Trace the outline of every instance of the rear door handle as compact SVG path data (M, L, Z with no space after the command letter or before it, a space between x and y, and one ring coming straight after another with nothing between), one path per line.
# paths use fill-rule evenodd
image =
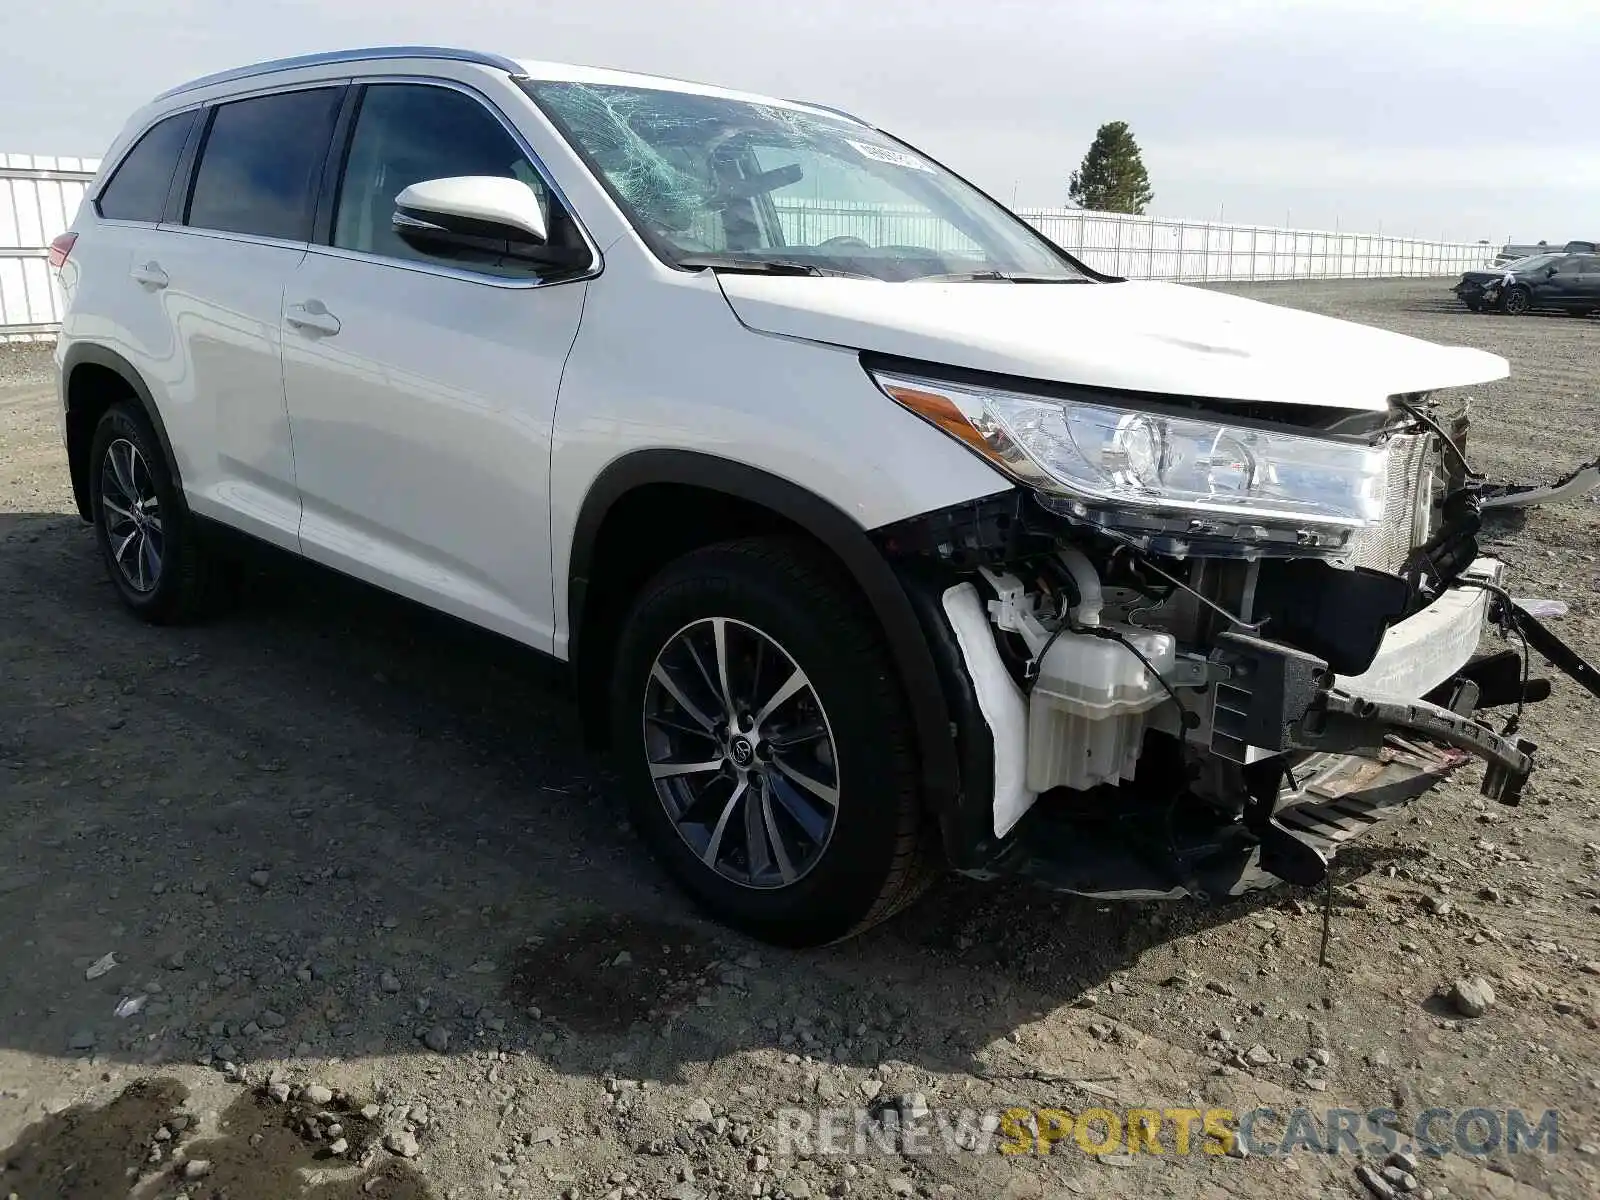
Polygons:
M341 328L341 322L318 300L309 300L303 303L291 305L287 310L285 319L289 325L303 332L332 336L337 334Z
M157 290L167 287L170 281L168 276L158 263L153 260L141 266L134 267L130 273L131 278L142 286Z

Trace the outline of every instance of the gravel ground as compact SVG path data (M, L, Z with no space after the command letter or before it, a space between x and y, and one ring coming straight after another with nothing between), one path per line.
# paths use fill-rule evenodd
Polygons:
M1054 1154L902 1153L877 1142L809 1156L788 1154L773 1113L786 1106L863 1105L879 1133L888 1113L1021 1108L1393 1107L1404 1125L1428 1107L1560 1110L1558 1152L1430 1158L1392 1175L1420 1195L1593 1197L1600 1189L1600 980L1599 709L1565 680L1525 721L1543 762L1520 811L1483 803L1473 768L1362 843L1336 889L1330 968L1318 968L1319 898L1286 890L1227 906L1096 904L953 879L900 919L840 948L797 954L753 945L697 919L628 835L605 764L583 756L559 674L496 641L356 585L297 566L268 571L240 611L203 628L149 629L121 612L72 505L42 351L0 351L0 814L0 1155L0 1195L272 1198L856 1196L1188 1198L1369 1196L1353 1154L1174 1155L1085 1154L1069 1137ZM1466 315L1430 282L1257 286L1250 295L1508 355L1514 378L1480 390L1472 454L1491 476L1543 480L1600 451L1600 321ZM1594 502L1532 512L1493 536L1520 593L1568 601L1560 632L1600 661Z

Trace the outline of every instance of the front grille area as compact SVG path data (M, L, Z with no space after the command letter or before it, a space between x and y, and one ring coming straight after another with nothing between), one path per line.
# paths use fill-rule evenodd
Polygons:
M1345 559L1352 565L1396 574L1414 548L1428 539L1433 519L1434 469L1440 458L1437 437L1430 433L1400 435L1392 438L1389 468L1386 483L1384 516L1379 523L1355 537Z

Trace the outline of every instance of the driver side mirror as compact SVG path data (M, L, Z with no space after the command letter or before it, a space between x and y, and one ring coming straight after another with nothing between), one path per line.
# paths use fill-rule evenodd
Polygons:
M395 233L415 249L430 254L509 257L546 261L549 231L538 196L529 185L513 177L463 176L420 181L402 190L396 198L392 222Z

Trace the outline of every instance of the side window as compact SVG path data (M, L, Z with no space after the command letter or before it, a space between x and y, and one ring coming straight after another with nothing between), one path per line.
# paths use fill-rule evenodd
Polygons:
M96 201L102 218L155 222L160 221L174 172L198 111L192 110L162 120L146 132L123 159Z
M196 171L186 222L193 227L308 242L312 230L316 189L342 94L340 88L321 88L276 94L222 104L216 107Z
M1577 256L1569 255L1557 260L1553 265L1557 274L1565 276L1578 274L1581 268L1581 259Z
M535 190L545 214L552 246L582 246L567 217L551 199L544 182L516 140L489 110L469 96L449 88L416 84L375 84L366 89L355 125L340 190L332 234L333 246L398 259L456 265L490 274L521 278L550 270L548 266L510 260L465 262L428 253L410 245L394 232L392 221L397 195L410 185L427 180L461 176L493 176L519 179Z

